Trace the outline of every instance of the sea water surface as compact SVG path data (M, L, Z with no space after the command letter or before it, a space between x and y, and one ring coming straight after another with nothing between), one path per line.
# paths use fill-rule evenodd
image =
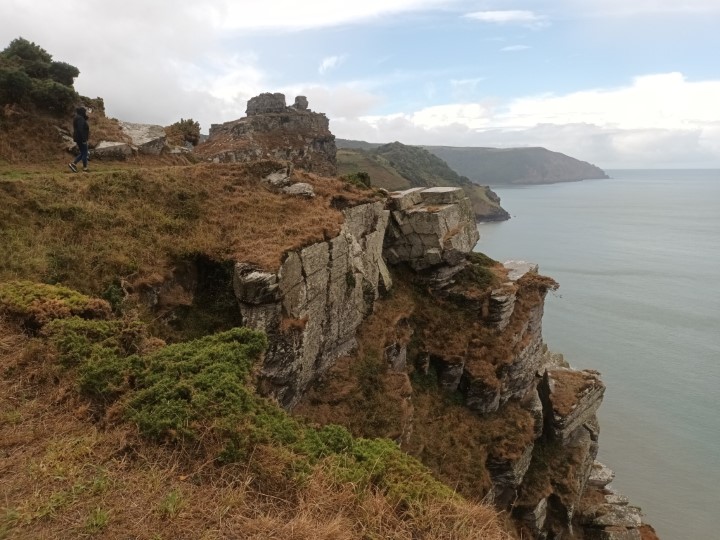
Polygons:
M506 222L479 225L481 239L476 249L498 260L521 259L539 263L541 272L558 280L561 289L548 295L543 330L545 341L552 350L563 353L573 367L599 369L608 388L599 413L601 429L599 459L617 473L612 486L630 497L631 503L643 508L646 521L654 526L662 540L715 540L720 538L720 170L629 170L608 172L612 179L525 187L496 189L512 219Z

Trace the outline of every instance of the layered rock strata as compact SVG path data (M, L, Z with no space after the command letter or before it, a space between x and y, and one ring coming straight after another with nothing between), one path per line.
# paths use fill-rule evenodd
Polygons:
M356 345L356 329L373 308L376 298L391 287L391 278L382 256L382 246L389 215L381 202L347 208L343 213L345 222L338 237L289 252L277 273L264 272L243 263L236 264L234 286L245 326L264 331L271 338L261 373L263 391L277 398L282 405L292 408L310 383L327 369L338 357L351 351Z
M333 175L337 173L335 138L330 131L328 118L324 114L311 111L305 96L297 96L293 105L286 107L285 96L280 93L264 93L249 100L245 117L237 120L211 126L208 139L195 149L196 154L216 162L245 162L267 158L289 161L298 168L324 175Z
M559 355L550 353L542 340L542 319L545 294L556 284L538 274L537 265L514 260L484 272L470 252L478 238L474 217L460 188L431 188L392 193L386 202L369 203L343 210L345 222L338 237L288 252L276 274L241 263L235 265L234 286L244 325L267 332L270 344L260 372L260 388L288 408L295 407L308 389L343 356L345 379L315 392L315 399L327 413L347 396L358 396L347 385L359 327L393 285L386 263L406 266L437 300L461 309L474 326L466 344L441 343L416 320L403 314L381 337L387 399L396 418L384 418L382 434L404 445L410 441L414 423L423 422L413 404L415 391L408 375L415 370L427 376L435 372L438 391L451 395L483 425L485 417L499 423L508 410L518 424L506 427L516 431L512 439L484 446L481 472L489 478L489 491L498 507L509 511L529 537L542 539L591 538L614 540L638 538L641 512L607 486L613 476L597 463L599 429L596 416L605 388L597 372L572 370ZM443 426L443 436L462 437L452 424ZM485 272L495 273L492 286L478 285ZM273 108L275 101L256 104L258 112ZM266 181L284 184L280 173ZM326 388L336 388L338 393L326 397Z

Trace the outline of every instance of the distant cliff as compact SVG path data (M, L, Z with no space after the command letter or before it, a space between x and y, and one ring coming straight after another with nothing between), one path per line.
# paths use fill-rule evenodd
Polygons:
M509 219L509 215L500 205L500 199L489 187L477 185L454 171L441 159L421 147L405 145L397 142L366 149L346 149L338 151L337 156L338 170L339 174L350 174L360 172L368 173L374 186L381 187L390 190L402 190L414 187L454 186L462 188L470 199L476 219L483 221L499 221Z
M425 146L428 151L446 161L453 170L477 183L494 186L521 184L542 184L608 178L607 174L601 169L589 163L581 161L561 153L551 151L540 147L499 149L493 148L434 146Z

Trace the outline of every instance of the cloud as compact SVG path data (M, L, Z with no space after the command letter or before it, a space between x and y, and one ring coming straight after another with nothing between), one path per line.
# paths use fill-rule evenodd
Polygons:
M331 56L323 58L318 69L319 74L323 75L329 70L334 68L341 64L344 60L344 57L334 56Z
M531 48L530 46L524 45L513 45L511 46L507 46L500 49L501 52L515 52L527 50Z
M720 81L688 81L680 72L637 77L628 85L620 88L591 90L560 95L531 96L506 102L458 103L435 106L408 113L360 118L354 121L332 121L331 126L338 136L381 142L400 140L409 144L439 144L463 146L542 146L586 160L607 168L634 167L720 167Z
M546 18L531 11L523 10L499 10L495 11L482 11L467 13L463 17L487 23L504 24L512 23L521 24L526 26L539 27L547 24Z
M294 0L266 0L262 2L238 2L231 0L224 0L209 5L203 4L202 9L216 26L227 29L241 29L254 30L270 28L292 30L327 27L361 22L371 20L380 20L384 17L409 12L447 7L457 3L457 0L365 0L361 2L340 3L333 0L317 0L301 3Z

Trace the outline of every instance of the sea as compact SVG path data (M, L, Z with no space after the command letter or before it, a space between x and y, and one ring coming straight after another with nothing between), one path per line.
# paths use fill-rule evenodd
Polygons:
M720 170L612 170L610 179L495 189L512 218L507 222L478 224L481 237L476 249L500 261L516 259L538 263L541 273L552 277L561 284L558 291L547 296L542 335L551 350L562 353L574 368L599 370L607 388L600 412L600 449L598 459L617 473L611 486L629 497L632 504L642 507L645 521L653 525L662 540L720 540Z

